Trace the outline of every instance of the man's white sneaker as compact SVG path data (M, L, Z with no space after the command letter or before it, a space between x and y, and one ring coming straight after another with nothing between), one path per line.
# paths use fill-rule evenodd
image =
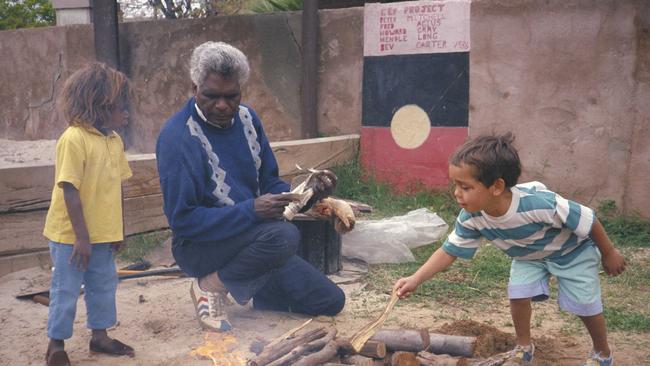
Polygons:
M230 331L232 327L225 312L225 308L228 303L227 297L227 293L214 293L202 290L198 284L198 280L195 279L191 284L190 292L195 308L198 320L200 325L203 329L218 332Z

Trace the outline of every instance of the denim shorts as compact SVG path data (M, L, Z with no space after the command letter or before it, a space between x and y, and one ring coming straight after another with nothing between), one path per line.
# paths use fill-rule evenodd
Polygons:
M116 305L115 298L118 281L114 259L114 255L111 244L91 244L91 254L87 269L80 272L69 260L73 250L73 244L63 244L49 241L49 245L52 261L54 268L51 281L49 310L47 332L50 338L63 340L71 337L73 332L73 323L76 315L77 305L82 283L84 287L84 296L87 313L87 328L92 329L106 329L116 324Z
M549 260L533 260L529 261L513 260L510 273L510 282L508 286L509 299L532 298L533 302L547 300L550 294L549 287L549 281L551 274L557 278L558 286L558 302L561 309L579 316L590 316L599 314L603 312L599 274L601 256L599 250L593 245L589 245L571 261L565 264L561 265Z

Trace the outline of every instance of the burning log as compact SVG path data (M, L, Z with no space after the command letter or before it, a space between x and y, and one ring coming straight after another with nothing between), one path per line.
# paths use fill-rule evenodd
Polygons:
M414 354L410 352L398 351L392 354L390 366L420 366L420 362L419 362Z
M349 341L341 340L340 343L340 352L345 355L349 355L358 353L360 355L377 359L381 359L385 357L387 350L386 346L383 342L371 340L367 341L357 353L352 346Z
M345 356L341 358L341 361L345 364L349 365L366 366L373 366L374 362L372 358L367 357L359 355L348 355L350 356Z
M380 330L375 333L371 340L382 342L384 343L389 351L396 351L419 352L429 348L430 340L428 331L424 330L398 329L393 330Z
M458 336L434 333L429 333L430 344L426 351L437 354L448 354L454 356L473 357L476 345L476 337Z
M296 335L294 338L283 340L276 344L269 347L265 347L263 351L256 357L248 361L247 366L264 366L276 360L290 352L295 348L323 337L328 333L323 327L317 328L300 335Z
M458 358L447 355L441 354L439 355L424 351L417 353L417 359L421 365L426 366L467 366L469 365L467 360L463 358Z

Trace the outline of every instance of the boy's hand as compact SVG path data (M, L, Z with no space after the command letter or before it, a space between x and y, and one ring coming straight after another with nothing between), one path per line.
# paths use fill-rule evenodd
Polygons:
M86 240L76 240L74 245L73 250L68 263L74 264L79 271L85 271L88 265L91 252L91 244Z
M394 291L401 300L408 297L416 290L419 285L418 281L412 276L408 276L410 277L405 277L400 279L395 282L393 289L393 293Z
M616 276L621 274L625 270L626 264L625 258L624 258L617 248L611 248L613 249L602 255L602 264L605 271L608 275L612 276Z

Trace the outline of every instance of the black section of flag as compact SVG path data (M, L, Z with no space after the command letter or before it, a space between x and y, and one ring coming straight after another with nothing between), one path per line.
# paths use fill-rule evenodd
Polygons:
M459 53L449 53L364 57L362 122L362 126L389 126L393 115L400 107L410 104L416 104L428 113L432 126L468 127L469 79L469 51Z

